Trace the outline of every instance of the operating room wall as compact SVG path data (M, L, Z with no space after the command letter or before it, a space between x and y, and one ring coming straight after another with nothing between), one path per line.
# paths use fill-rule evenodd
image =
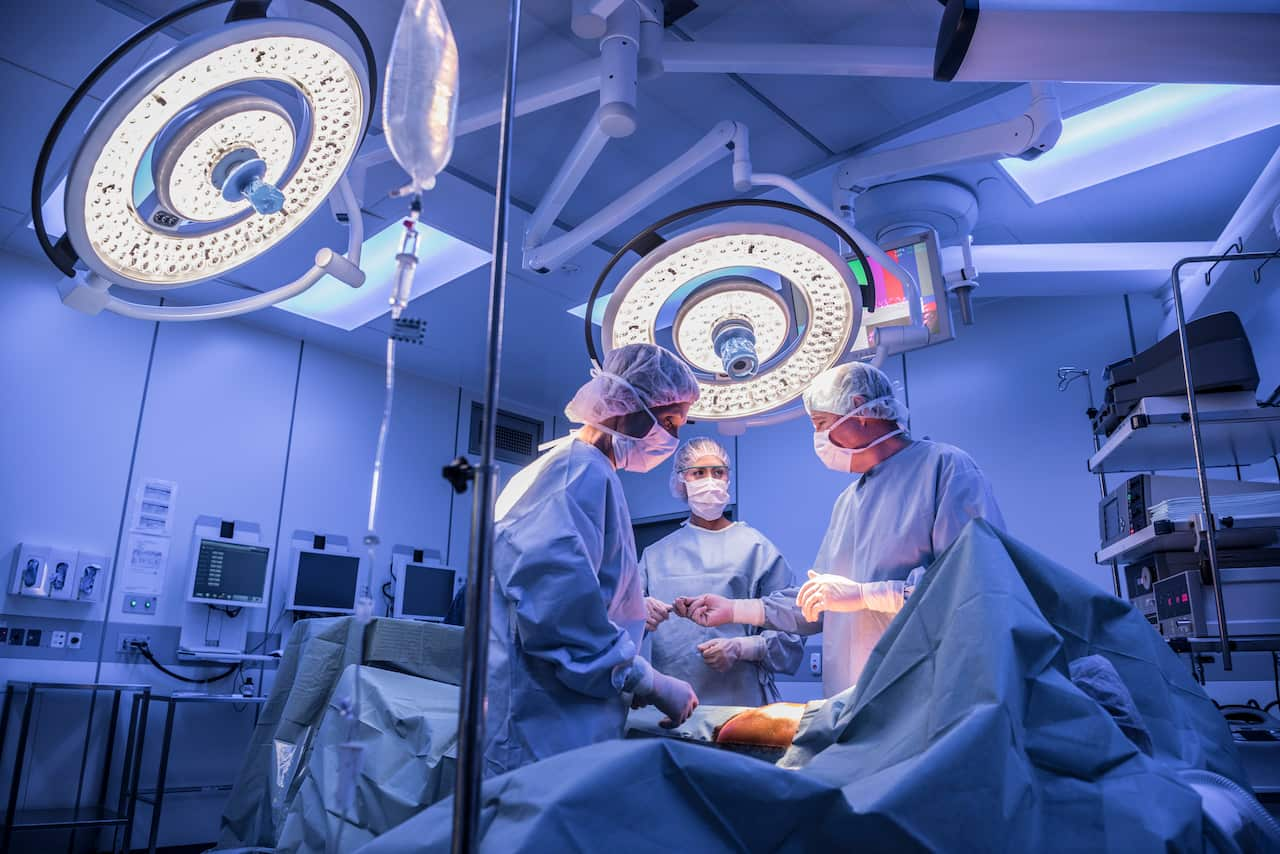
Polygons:
M78 651L48 649L0 650L4 680L109 681L151 684L158 694L191 689L116 651L121 632L151 635L161 660L185 674L202 677L222 669L175 665L173 653L182 619L195 608L184 601L194 520L201 513L258 523L262 543L273 548L274 579L267 608L241 612L252 633L270 627L287 637L291 620L281 617L294 530L346 535L354 552L363 553L372 461L383 401L384 367L231 321L155 325L108 316L88 317L60 306L49 268L20 257L0 254L0 376L6 415L0 422L0 548L7 591L18 542L61 545L115 555L110 596L92 606L5 596L0 623L10 626L61 618L85 632L85 648ZM453 552L454 565L464 569L472 492L455 497L440 473L443 464L465 450L472 392L400 372L377 527L381 540L371 582L379 614L392 546L398 543ZM176 516L165 581L154 617L121 613L120 568L126 555L121 530L126 500L147 477L177 482ZM253 711L193 705L184 707L176 726L169 785L201 785L232 780L248 740ZM33 757L19 803L27 807L69 805L67 783L78 771L85 707L70 699L37 707ZM165 806L160 841L166 845L212 840L224 793L170 797ZM164 706L153 704L142 784L153 782ZM140 804L134 842L145 841L150 812ZM265 694L272 671L246 670ZM7 788L13 740L0 771L0 794ZM504 407L539 418L545 416L509 400ZM234 687L230 677L207 690L223 694ZM555 429L548 415L546 436Z

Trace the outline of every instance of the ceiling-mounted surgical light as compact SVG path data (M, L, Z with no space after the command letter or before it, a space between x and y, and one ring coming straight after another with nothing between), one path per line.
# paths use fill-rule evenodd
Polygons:
M108 292L113 284L151 291L182 287L222 276L277 246L314 214L334 190L351 195L343 176L367 129L377 78L367 40L352 18L329 0L307 0L338 15L353 30L364 50L364 59L334 32L307 22L262 16L239 20L241 4L233 5L232 20L215 30L188 38L138 71L116 90L95 116L74 157L66 180L63 205L67 233L54 246L44 228L40 197L49 154L71 111L107 69L158 29L216 3L198 2L154 22L111 54L76 91L51 130L37 166L33 190L33 224L49 258L70 277L80 263L91 273L65 301L90 313L105 309L148 319L198 319L231 315L269 305L304 291L328 272L356 288L364 281L359 269L360 224L353 218L347 257L322 248L312 269L300 279L259 296L212 306L159 308L122 301Z
M845 358L861 323L862 292L851 267L830 244L791 227L767 223L729 222L695 228L661 243L628 271L609 298L600 334L604 353L631 343L660 343L673 348L696 371L702 396L689 412L693 420L735 421L773 414L794 401L816 376ZM796 212L818 222L847 240L839 226L802 207L768 200L752 199L713 203L680 212L650 227L620 251L603 270L591 297L594 302L611 268L635 244L652 238L657 229L695 213L731 206L767 206ZM591 330L592 305L585 312L588 346L597 362Z

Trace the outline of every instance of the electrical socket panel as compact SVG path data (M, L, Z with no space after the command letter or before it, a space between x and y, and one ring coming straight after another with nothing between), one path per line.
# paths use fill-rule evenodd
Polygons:
M120 654L133 655L139 654L139 652L132 644L137 643L149 646L150 642L150 636L143 634L121 633L118 637L118 643L117 650Z

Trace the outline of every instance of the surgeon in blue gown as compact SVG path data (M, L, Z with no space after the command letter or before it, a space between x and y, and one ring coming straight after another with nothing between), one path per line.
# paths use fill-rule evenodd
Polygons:
M792 586L790 570L781 553L763 534L742 522L731 522L723 513L730 500L730 462L728 452L712 438L697 438L683 444L675 456L670 480L672 495L687 502L692 513L686 524L646 549L639 564L645 589L652 665L661 672L689 681L704 705L757 706L779 700L774 674L795 672L803 656L803 641L798 635L737 625L704 627L683 619L668 620L672 601L711 590L730 598L763 597Z
M741 624L800 634L823 633L823 680L825 696L832 696L854 685L872 650L925 571L956 538L971 519L982 518L1000 530L1005 525L988 480L964 451L947 444L910 438L905 428L907 413L884 372L866 363L854 362L835 367L821 374L804 394L804 402L814 428L814 451L826 467L857 476L835 501L828 529L806 584L765 597L733 599L715 592L675 600L673 611L707 627Z
M661 674L637 653L647 618L630 515L616 469L646 473L668 459L676 448L678 431L699 394L696 380L681 360L660 347L638 343L612 351L590 381L580 389L565 410L570 420L584 425L514 477L497 500L491 616L485 761L487 774L503 773L561 752L622 736L628 704L657 706L672 727L685 721L699 702L689 683Z

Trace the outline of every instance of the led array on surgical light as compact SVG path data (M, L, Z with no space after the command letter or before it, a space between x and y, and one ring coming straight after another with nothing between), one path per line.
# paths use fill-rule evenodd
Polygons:
M320 38L299 34L246 38L208 52L196 50L159 81L135 80L113 102L118 116L108 109L99 118L73 164L66 197L68 231L83 260L109 280L137 285L172 286L213 278L248 261L279 243L323 203L352 157L361 137L364 94L354 62ZM274 80L294 88L310 106L311 128L292 174L285 174L298 141L287 113L264 99L232 98L184 120L184 112L205 98L244 82ZM182 219L216 226L191 234L159 229L141 217L133 197L134 175L150 146L156 140L156 195ZM259 213L255 194L270 203L270 188L285 179L278 213ZM258 171L243 178L244 190L231 194L223 189L245 165ZM271 28L271 22L250 22L245 27ZM177 121L182 128L166 137L165 129Z
M660 310L691 281L729 268L756 268L774 273L791 283L795 296L804 302L807 321L788 346L787 337L793 323L781 298L756 281L716 281L703 296L695 292L678 315L672 333L678 349L691 364L716 378L700 380L701 398L690 410L691 419L730 420L768 413L794 400L818 374L835 364L844 353L860 319L860 305L853 302L856 283L849 268L831 248L811 236L787 227L755 223L723 223L692 230L667 241L628 272L608 302L602 336L607 351L632 343L655 342ZM747 340L745 329L753 340L750 349L734 349ZM726 347L725 330L733 331L735 340ZM746 357L742 364L734 364L738 355Z

